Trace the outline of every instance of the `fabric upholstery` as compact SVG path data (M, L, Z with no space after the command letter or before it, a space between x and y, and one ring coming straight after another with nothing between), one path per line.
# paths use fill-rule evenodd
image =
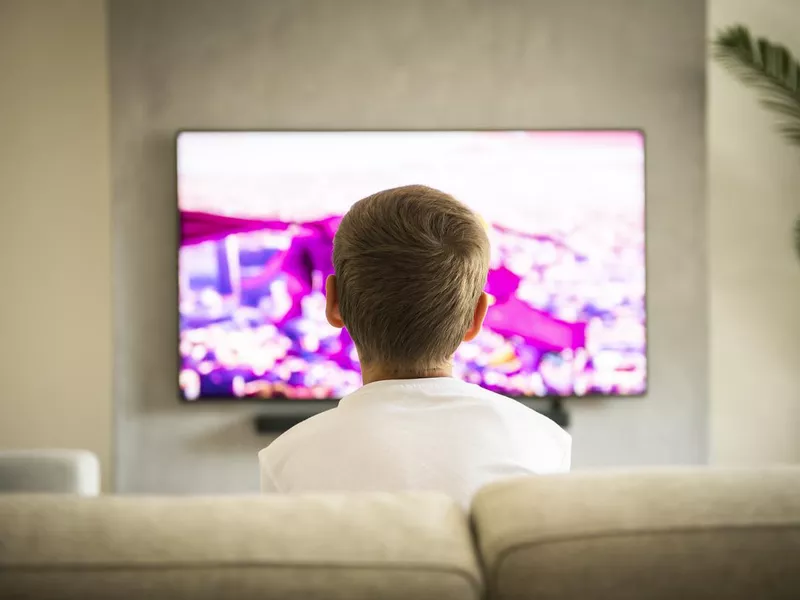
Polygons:
M480 490L473 503L472 515L490 598L545 600L700 600L800 599L800 467L751 470L667 470L630 473L589 472L505 481Z
M437 494L372 494L344 496L279 496L204 498L101 497L89 500L71 497L8 495L0 499L0 598L109 599L147 598L152 600L209 599L400 599L411 598L443 600L481 597L482 583L471 540L467 517L454 501Z
M777 600L800 599L800 467L751 470L676 470L558 475L503 481L478 492L472 507L472 533L466 516L453 500L434 494L287 495L213 498L102 497L85 499L70 495L0 495L0 599L219 599L476 599L486 587L488 599L583 600ZM484 566L483 580L477 562Z
M44 449L40 450L14 450L0 451L0 492L31 493L70 493L85 496L97 496L100 491L100 464L96 455L91 452L83 450L69 450Z

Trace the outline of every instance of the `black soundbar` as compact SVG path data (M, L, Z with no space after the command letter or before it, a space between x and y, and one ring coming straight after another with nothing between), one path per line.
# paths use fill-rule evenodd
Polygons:
M271 435L284 432L301 422L314 415L312 414L303 414L301 415L260 415L254 418L254 423L256 432L261 435Z

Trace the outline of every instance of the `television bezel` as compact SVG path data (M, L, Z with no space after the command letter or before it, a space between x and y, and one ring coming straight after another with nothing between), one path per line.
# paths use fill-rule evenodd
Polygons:
M593 392L581 395L565 395L531 396L505 395L524 404L555 400L633 399L647 397L650 386L650 351L648 291L649 285L648 234L648 142L645 128L636 127L599 127L577 128L573 127L527 128L522 127L506 128L415 128L411 129L381 128L359 129L355 128L261 129L235 128L224 129L210 128L182 128L175 131L173 147L174 156L175 198L176 264L174 281L176 296L176 370L174 379L180 403L192 405L237 404L262 404L298 407L305 406L319 408L336 406L340 398L321 398L300 399L284 397L267 397L224 395L201 396L194 400L186 398L180 387L181 358L180 349L181 332L180 315L180 268L181 232L178 157L179 140L182 134L203 133L278 133L282 134L301 133L513 133L521 132L542 133L605 133L622 132L640 134L643 157L643 200L645 291L644 295L645 311L645 385L642 391L630 394L608 394Z

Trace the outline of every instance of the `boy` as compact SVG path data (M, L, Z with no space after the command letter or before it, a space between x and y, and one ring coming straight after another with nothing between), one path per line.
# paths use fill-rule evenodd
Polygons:
M333 258L335 275L328 277L326 317L332 326L346 327L358 351L364 386L341 400L338 407L301 422L259 453L263 492L441 490L468 507L473 494L486 483L505 477L568 471L570 466L571 437L550 420L518 402L452 378L452 358L460 343L477 337L490 303L484 289L489 265L489 241L481 220L464 205L443 192L422 186L408 186L380 192L356 203L344 217L334 238Z

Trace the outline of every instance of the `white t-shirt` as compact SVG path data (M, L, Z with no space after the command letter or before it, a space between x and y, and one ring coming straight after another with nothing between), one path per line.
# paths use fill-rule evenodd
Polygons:
M509 477L570 471L571 437L550 419L516 401L450 377L408 380L389 380L370 383L342 399L337 407L303 421L282 435L259 453L262 492L382 491L432 490L446 492L467 508L475 491L490 482Z

